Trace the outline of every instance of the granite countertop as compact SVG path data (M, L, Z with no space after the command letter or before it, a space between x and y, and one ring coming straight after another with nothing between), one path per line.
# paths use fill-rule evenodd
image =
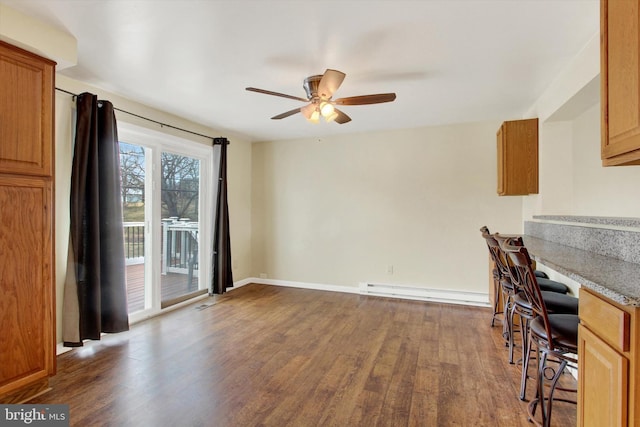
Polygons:
M576 281L582 285L620 304L640 307L640 264L629 262L583 250L555 243L534 237L527 235L523 236L525 245L533 259Z
M551 215L534 215L532 219L542 221L555 221L569 223L576 223L597 225L607 227L627 227L640 228L640 218L626 217L605 217L583 216L573 216Z

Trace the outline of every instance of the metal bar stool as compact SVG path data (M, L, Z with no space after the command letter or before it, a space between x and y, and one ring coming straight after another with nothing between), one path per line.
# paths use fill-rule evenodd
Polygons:
M491 322L491 327L495 326L495 320L500 318L500 315L504 315L502 319L504 324L505 315L504 314L504 307L499 309L500 295L505 303L508 293L502 286L501 282L503 275L498 266L500 264L496 261L496 257L502 256L499 252L500 250L498 246L493 245L487 240L488 251L489 250L490 257L494 263L494 267L491 272L494 285L494 303L492 308L493 310ZM486 225L480 228L483 238L487 239L491 237L491 233ZM544 279L548 279L548 276L544 272L535 270L535 273L537 278ZM506 287L510 288L509 283ZM561 288L558 292L562 292Z
M511 280L511 269L503 252L500 247L499 240L503 240L509 238L519 237L517 236L504 236L497 233L492 234L482 233L485 239L500 276L500 284L504 295L503 334L509 348L509 363L513 364L513 357L515 344L514 335L515 331L513 322L513 318L510 314L513 308L516 292ZM544 278L535 276L541 288L546 291L565 294L568 293L569 288L561 283Z
M515 267L504 251L504 246L507 241L509 245L521 247L525 245L521 237L505 239L498 237L501 249L508 265L511 276L511 280L514 290L513 302L509 316L512 324L515 315L519 315L521 327L520 329L522 342L522 369L520 395L520 400L526 400L526 391L531 347L529 341L529 322L537 316L533 310L532 303L528 297L525 289L520 286L520 282L514 277ZM578 314L579 299L569 295L560 293L541 290L541 295L547 309L550 314ZM536 280L540 286L540 279L536 276Z
M509 337L512 335L511 326L508 320L508 315L511 305L511 299L513 292L513 288L510 281L500 249L498 242L493 237L485 225L480 230L489 250L490 257L495 266L492 272L494 283L494 304L491 325L493 327L496 318L502 313L503 335L508 346L510 341ZM503 306L500 310L498 307L500 298L499 297L500 293L502 297Z
M539 285L535 277L528 252L525 246L514 245L510 240L503 243L502 247L513 267L512 281L516 287L522 288L525 295L531 304L531 309L534 317L529 323L529 341L535 348L538 365L536 397L528 404L528 412L529 420L542 427L549 427L551 422L552 406L554 400L575 403L575 401L562 398L553 399L556 390L576 391L558 387L558 380L568 365L577 367L577 339L579 319L577 314L550 314L548 310ZM541 423L535 419L535 413L539 406L541 414ZM557 366L548 363L550 357L558 362ZM545 397L545 388L548 381L549 395Z

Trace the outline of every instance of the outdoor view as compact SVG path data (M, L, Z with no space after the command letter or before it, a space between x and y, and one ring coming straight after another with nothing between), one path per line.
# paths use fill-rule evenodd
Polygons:
M160 262L152 264L161 269L161 298L163 306L169 305L198 290L198 241L200 160L189 157L170 153L161 152L161 182L159 195L161 203L161 231L160 242L162 250ZM120 153L125 249L127 264L127 280L129 307L129 314L150 307L149 293L152 287L145 285L145 256L151 256L151 252L145 253L145 203L150 201L153 196L145 194L146 166L145 149L141 146L120 142Z

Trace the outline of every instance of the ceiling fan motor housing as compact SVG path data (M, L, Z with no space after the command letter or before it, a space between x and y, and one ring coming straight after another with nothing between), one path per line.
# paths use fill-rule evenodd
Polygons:
M309 100L313 100L321 96L323 94L318 94L318 88L321 80L323 76L321 75L316 75L308 77L304 80L303 87Z

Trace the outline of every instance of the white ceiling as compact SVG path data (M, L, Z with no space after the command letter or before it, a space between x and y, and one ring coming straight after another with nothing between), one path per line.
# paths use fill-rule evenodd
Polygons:
M599 0L416 0L408 1L332 0L262 1L166 0L1 0L4 4L70 32L78 41L78 65L61 71L64 75L211 127L242 135L252 141L313 137L484 120L520 119L573 56L599 31ZM341 108L354 120L346 124L326 123L310 124L299 114L280 120L270 120L271 116L305 105L297 101L244 91L249 86L305 97L302 85L304 77L323 73L326 68L334 68L348 74L334 98L396 91L397 99L392 103Z

